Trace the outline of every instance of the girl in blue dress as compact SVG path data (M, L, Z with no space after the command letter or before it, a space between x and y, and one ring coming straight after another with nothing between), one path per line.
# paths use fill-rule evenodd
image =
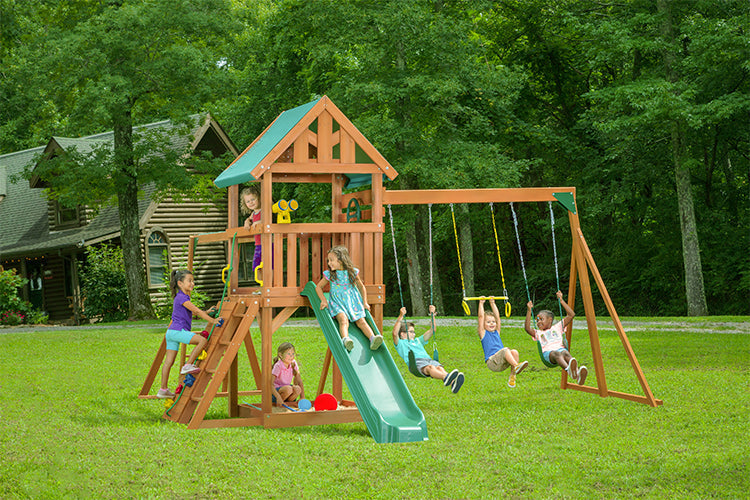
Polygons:
M329 313L338 321L340 334L344 347L350 352L354 344L348 335L349 321L354 322L370 341L370 349L375 350L379 348L384 340L381 334L375 335L365 319L365 309L370 309L367 299L366 289L358 275L359 270L354 267L347 248L343 246L336 246L330 250L327 256L327 263L330 270L323 271L323 277L317 285L316 291L320 299L320 309L328 307ZM323 288L330 282L330 302L324 297Z

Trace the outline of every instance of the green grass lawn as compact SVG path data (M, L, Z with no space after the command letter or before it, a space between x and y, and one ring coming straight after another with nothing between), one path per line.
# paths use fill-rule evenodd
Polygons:
M515 321L501 331L504 342L531 362L513 390L506 386L508 372L493 374L486 367L474 326L442 327L438 332L440 359L450 369L458 366L467 376L460 394L453 395L438 381L413 378L398 357L397 363L428 423L429 440L423 443L375 444L363 423L265 430L259 427L189 431L185 426L162 420L162 402L136 398L163 335L162 326L107 328L0 334L4 355L0 370L0 498L632 498L748 498L749 487L750 334L733 332L732 324L748 324L749 318L722 318L728 329L691 319L686 329L667 327L658 317L627 320L628 335L652 390L665 405L656 407L559 388L560 371L543 367L534 344ZM320 330L291 324L276 331L274 345L286 340L295 344L309 399L314 398L325 347ZM614 329L600 330L608 386L612 390L642 394ZM587 385L596 385L584 321L575 319L573 353L591 368ZM254 389L247 359L240 362L242 389ZM212 406L209 417L227 413L221 398ZM386 339L393 322L386 319ZM683 317L669 320L688 323Z

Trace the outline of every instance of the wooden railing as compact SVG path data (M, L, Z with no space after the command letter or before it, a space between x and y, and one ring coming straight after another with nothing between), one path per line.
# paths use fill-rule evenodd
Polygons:
M236 265L230 276L230 294L237 295L262 294L266 305L278 307L304 304L299 294L308 281L318 282L327 268L327 254L332 247L339 245L346 246L367 290L370 304L383 304L385 299L383 280L382 247L382 224L372 223L328 223L323 224L276 224L271 226L271 232L260 233L263 240L272 242L272 271L259 276L263 282L263 287L239 287ZM188 254L188 267L192 267L193 259L200 243L227 241L228 252L233 251L234 255L228 257L236 263L239 258L239 243L251 243L258 231L237 227L222 232L191 236Z

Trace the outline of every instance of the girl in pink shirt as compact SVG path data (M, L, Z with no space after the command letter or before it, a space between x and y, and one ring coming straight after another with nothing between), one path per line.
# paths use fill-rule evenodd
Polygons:
M293 345L288 342L284 342L277 348L277 356L274 358L272 372L274 379L272 400L277 406L281 406L287 402L292 402L304 398L304 387L298 365L295 359L295 350Z

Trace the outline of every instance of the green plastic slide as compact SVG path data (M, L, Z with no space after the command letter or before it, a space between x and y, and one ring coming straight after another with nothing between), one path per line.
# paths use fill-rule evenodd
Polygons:
M302 295L308 298L343 378L364 421L374 440L379 443L408 442L424 441L428 439L425 417L414 401L387 347L383 345L375 351L370 350L368 340L356 325L351 323L349 329L349 336L354 342L354 347L351 352L347 352L342 343L337 322L330 315L327 309L321 310L315 285L311 280L304 288ZM366 320L377 335L378 331L368 310Z

